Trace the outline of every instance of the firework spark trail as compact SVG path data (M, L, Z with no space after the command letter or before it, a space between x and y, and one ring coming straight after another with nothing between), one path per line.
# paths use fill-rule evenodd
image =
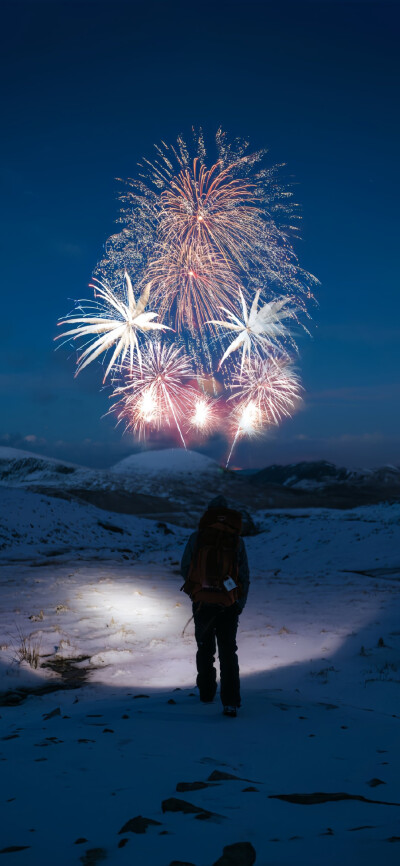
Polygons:
M147 427L160 430L164 424L171 425L171 415L184 447L186 447L181 425L192 411L198 393L188 380L193 379L194 375L190 361L183 349L173 345L165 346L160 343L150 342L143 352L141 366L137 363L125 371L128 376L128 384L116 387L111 397L119 397L118 401L112 406L110 411L117 410L118 420L125 420L128 427L144 436Z
M227 469L236 444L240 436L246 435L249 436L254 435L262 431L262 421L259 409L253 401L243 404L245 405L238 406L236 412L234 412L236 425L236 430L229 453L226 464Z

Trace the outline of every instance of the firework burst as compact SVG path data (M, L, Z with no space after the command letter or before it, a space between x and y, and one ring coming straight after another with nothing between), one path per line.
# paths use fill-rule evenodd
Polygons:
M206 150L202 131L193 132L193 144L191 148L179 137L176 145L155 145L155 159L140 162L140 177L124 182L125 188L120 196L122 232L111 237L106 244L106 257L99 263L98 272L103 275L120 271L124 248L126 253L124 265L128 270L142 268L144 254L158 245L164 250L178 246L188 256L188 248L194 249L203 258L205 253L213 262L217 256L231 269L238 270L243 285L267 287L273 285L280 291L298 295L311 298L318 280L300 267L290 237L297 236L300 219L298 206L293 201L291 188L279 181L279 175L282 165L265 166L266 149L250 153L248 142L237 139L230 144L225 133L219 128L215 141L217 158L208 169Z
M181 137L174 146L161 143L153 160L142 160L137 180L128 180L121 198L121 230L106 241L104 259L97 265L93 301L79 301L75 310L58 323L67 328L60 337L79 342L76 375L102 354L107 360L103 382L112 372L119 375L112 410L141 438L147 431L175 427L184 446L186 432L207 435L224 419L228 402L233 440L228 462L239 437L254 436L292 414L300 398L301 386L289 356L298 350L289 325L300 323L318 280L301 268L290 239L296 236L299 217L290 189L279 181L281 165L265 166L265 149L250 153L247 142L237 139L230 144L223 130L217 131L215 156L208 160L201 129L189 148ZM173 344L159 342L159 331L175 331ZM129 273L134 275L138 298L136 302Z
M205 435L209 434L215 427L218 422L217 407L217 400L213 400L205 395L201 395L196 398L194 404L192 414L190 418L190 426L195 430Z
M167 317L177 332L182 335L188 330L192 336L202 330L205 324L219 306L235 309L232 299L237 293L239 281L236 274L215 251L201 247L188 245L181 247L174 244L166 248L161 248L159 257L149 264L148 276L152 289L152 294L162 317Z
M302 388L298 374L290 360L285 356L273 354L266 358L256 358L241 370L236 369L233 377L232 388L235 392L229 399L244 404L251 402L258 408L264 425L278 424L285 417L290 417L296 406L301 399Z
M127 384L117 387L111 395L120 399L111 407L111 411L116 411L119 422L124 421L127 428L143 437L148 429L160 430L164 427L175 426L185 448L186 445L182 430L186 420L193 412L198 393L189 381L194 375L190 361L184 350L173 345L167 346L157 343L149 342L142 355L141 365L136 362L124 371L127 375Z
M278 425L282 418L291 416L300 402L302 388L299 377L293 365L287 357L275 354L265 358L256 357L251 363L246 364L243 369L236 369L232 382L232 389L236 392L228 398L235 403L231 417L234 433L233 440L227 463L228 465L236 443L241 436L248 435L253 435L273 425Z
M158 330L171 330L168 326L152 321L159 315L154 312L144 312L148 302L150 289L149 283L144 289L136 303L129 275L125 271L125 296L124 301L107 285L99 281L89 286L94 289L95 301L78 302L77 308L83 311L83 315L77 317L74 313L59 321L59 325L76 324L80 326L66 331L54 339L78 339L87 338L89 342L78 357L76 375L101 354L115 346L105 372L103 382L112 369L117 363L122 364L128 354L130 361L130 368L132 369L135 353L141 365L141 353L136 332L146 332ZM81 306L86 303L86 310Z
M251 249L254 232L258 217L257 203L257 191L255 185L235 176L235 172L240 166L240 160L224 168L221 160L208 169L196 156L191 166L182 167L178 174L171 179L169 186L161 195L160 235L165 243L192 247L207 250L210 256L214 257L216 251L227 264L236 263L241 269L245 267L246 257Z
M292 302L290 298L281 298L265 304L258 310L258 304L261 290L257 291L249 312L241 289L239 289L243 317L241 321L235 314L224 308L228 316L228 321L211 320L208 324L236 332L238 335L229 346L219 363L219 369L231 353L242 347L242 355L241 370L242 372L247 355L249 363L252 348L259 354L275 348L277 341L289 338L289 329L283 325L282 320L289 317L293 317L295 311L288 305Z

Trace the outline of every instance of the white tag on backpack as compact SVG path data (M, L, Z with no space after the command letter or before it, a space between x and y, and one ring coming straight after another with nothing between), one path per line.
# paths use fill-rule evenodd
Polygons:
M223 583L226 590L229 591L233 590L237 588L235 582L232 578L228 576L228 577Z

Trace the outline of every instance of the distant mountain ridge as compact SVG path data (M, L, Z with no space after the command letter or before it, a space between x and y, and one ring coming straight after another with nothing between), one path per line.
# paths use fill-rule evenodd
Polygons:
M256 484L274 484L283 485L287 487L309 489L317 487L343 483L360 484L369 484L373 483L386 484L400 483L400 467L386 466L375 469L347 469L343 467L339 467L328 461L322 460L318 461L307 461L284 465L274 464L251 475L251 481Z
M225 470L214 460L200 453L178 449L155 450L133 454L108 469L94 469L16 449L0 447L0 486L21 487L52 496L89 502L97 507L116 512L147 516L156 515L161 520L169 519L183 526L194 526L209 501L217 494L225 495L230 505L249 513L262 509L303 508L351 508L385 501L396 502L400 500L400 467L388 465L375 469L348 469L323 460L302 462L285 465L273 465L251 472L244 470Z

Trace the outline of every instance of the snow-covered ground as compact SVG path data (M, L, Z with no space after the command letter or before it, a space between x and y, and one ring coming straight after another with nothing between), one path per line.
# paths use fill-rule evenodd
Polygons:
M180 591L179 563L188 529L97 509L93 506L51 498L17 488L2 488L0 517L0 687L2 694L0 748L2 805L1 862L36 866L104 863L167 866L174 861L210 866L221 856L224 845L250 841L257 852L257 866L376 864L379 858L391 866L399 862L400 844L399 738L400 728L400 505L379 505L344 511L319 510L258 512L257 521L263 532L246 540L251 570L251 588L238 635L243 705L236 720L223 718L218 697L213 705L200 705L195 684L193 622L181 634L191 614L189 601ZM30 652L39 656L37 669L18 657ZM185 801L199 810L185 815Z

